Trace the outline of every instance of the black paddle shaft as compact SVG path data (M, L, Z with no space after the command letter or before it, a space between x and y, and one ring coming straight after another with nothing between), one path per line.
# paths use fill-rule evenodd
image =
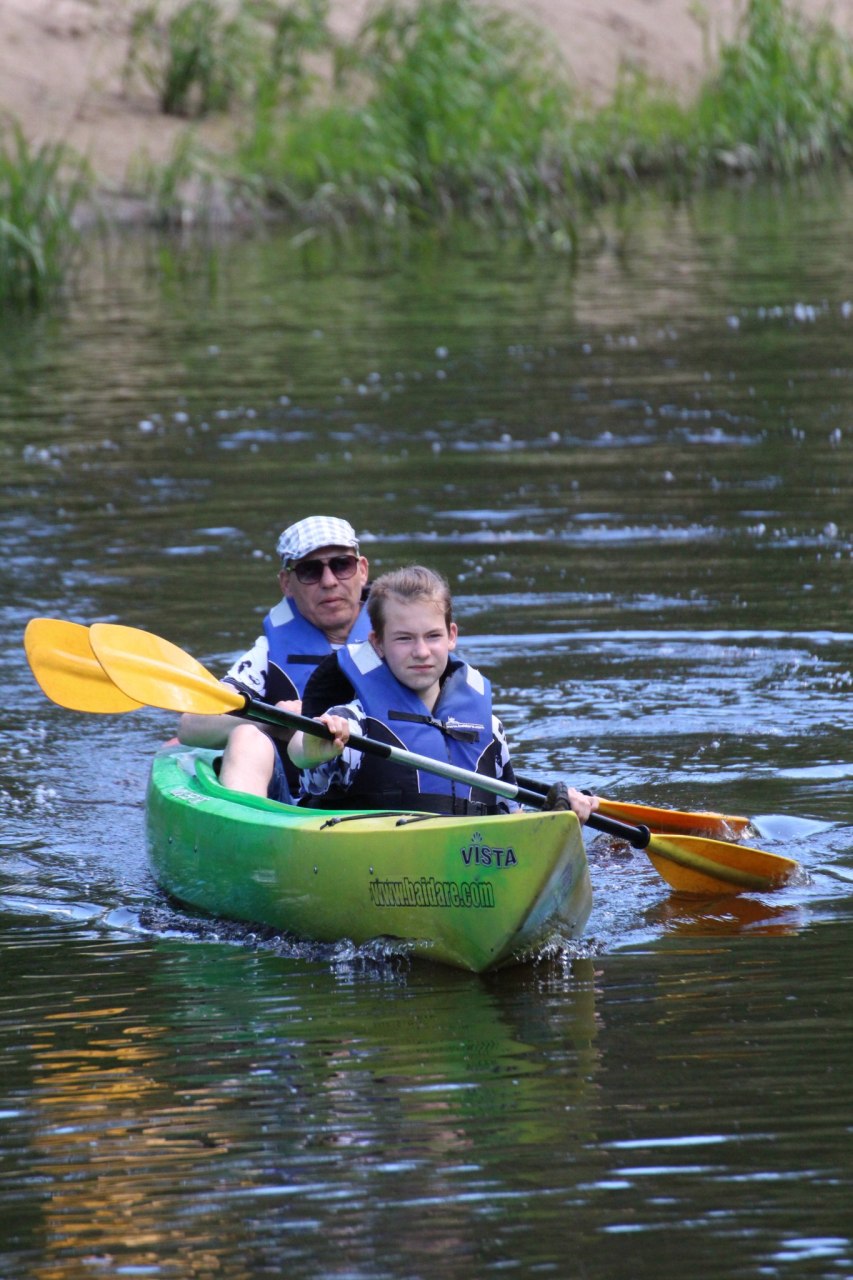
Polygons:
M634 848L645 849L651 838L650 829L644 824L632 825L619 820L592 813L587 820L587 825L592 828L628 841ZM541 799L545 797L550 789L550 785L533 779L519 777L520 793L528 794L532 792L540 797L540 803L537 807L541 807ZM583 795L593 795L590 791L584 790Z
M319 721L270 705L244 693L245 706L230 713L275 726L285 727L327 740L332 740L333 736L327 726ZM438 776L449 776L448 767L399 748L351 732L346 745L367 754L392 760L405 766L428 771L433 762ZM456 774L470 784L539 809L544 809L545 794L539 788L543 785L535 782L536 791L522 785L506 783L464 770L456 770ZM636 826L592 812L587 820L587 826L626 841L638 849L644 849L650 841L650 829L644 825Z

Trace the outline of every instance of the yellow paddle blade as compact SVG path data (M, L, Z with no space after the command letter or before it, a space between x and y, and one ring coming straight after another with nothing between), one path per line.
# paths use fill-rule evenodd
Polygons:
M138 709L141 704L127 695L113 683L98 661L90 644L88 628L74 622L45 618L31 619L25 630L24 643L27 659L37 681L46 696L59 705L72 710L99 713L121 713Z
M144 704L178 712L192 712L200 714L214 714L243 709L246 701L241 694L221 682L195 659L177 646L155 634L127 626L99 623L89 629L90 642L98 660L113 682L129 696Z
M735 838L749 827L751 821L746 817L701 811L691 812L650 806L639 803L613 801L599 796L599 812L606 816L637 825L647 825L652 832L667 833L702 834L723 839Z
M653 835L645 850L659 874L674 889L682 893L702 895L738 892L742 890L764 891L780 887L798 870L799 863L785 856L772 854L747 846L694 836L668 837Z

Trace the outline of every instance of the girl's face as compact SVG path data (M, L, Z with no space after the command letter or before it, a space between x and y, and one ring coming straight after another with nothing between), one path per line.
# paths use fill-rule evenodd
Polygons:
M373 631L370 635L371 643L399 681L419 695L428 710L432 710L438 698L441 677L447 664L448 655L456 646L457 626L452 622L448 629L443 611L438 604L427 600L403 602L390 597L386 600L384 632L381 638Z

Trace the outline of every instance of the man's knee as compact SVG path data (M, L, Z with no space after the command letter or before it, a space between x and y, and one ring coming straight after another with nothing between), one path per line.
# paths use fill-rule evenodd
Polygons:
M248 723L244 723L236 726L231 732L226 749L226 755L251 757L260 760L267 760L271 764L274 751L273 743L267 734L257 726Z
M263 731L250 724L240 724L232 731L222 759L220 779L225 786L259 795L265 795L273 773L276 751L273 742Z

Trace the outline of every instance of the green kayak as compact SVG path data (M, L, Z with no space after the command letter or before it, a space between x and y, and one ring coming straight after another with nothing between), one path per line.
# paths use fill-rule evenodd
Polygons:
M272 927L303 939L321 942L390 940L408 954L478 972L525 960L551 938L569 939L581 933L591 910L591 888L581 829L574 814L561 812L469 817L301 809L226 789L219 783L212 766L215 752L170 745L154 757L148 793L147 826L150 858L157 881L175 899L213 915Z

